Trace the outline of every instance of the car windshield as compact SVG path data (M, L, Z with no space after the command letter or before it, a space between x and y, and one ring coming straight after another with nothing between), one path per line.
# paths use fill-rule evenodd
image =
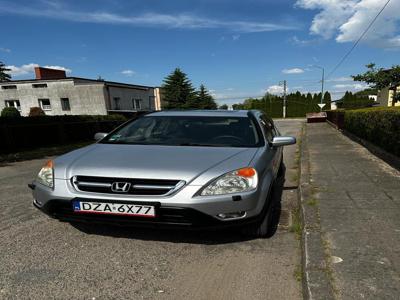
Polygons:
M125 144L162 145L175 146L199 146L222 147L256 147L259 143L259 139L255 125L249 117L228 117L184 116L145 116L130 123L103 139L100 143Z

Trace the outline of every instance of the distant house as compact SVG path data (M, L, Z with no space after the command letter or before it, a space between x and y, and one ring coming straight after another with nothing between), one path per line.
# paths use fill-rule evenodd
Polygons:
M395 89L397 94L400 94L400 84L398 84L398 85L390 87L386 87L382 89L378 92L377 102L379 102L379 106L400 106L400 102L398 101L395 103L393 103L393 98Z
M24 117L28 115L31 107L40 107L45 111L46 115L80 115L84 114L91 115L104 115L121 112L134 112L142 110L160 110L161 108L159 88L154 87L130 84L74 77L67 77L65 71L36 67L35 70L35 79L27 80L15 80L7 82L0 82L0 111L5 107L16 107Z
M391 106L400 106L400 102L399 101L395 102L393 100L395 93L398 95L400 94L400 82L395 82L390 85L392 86L388 86L378 91L377 96L377 101L379 104L379 106L386 106L384 107ZM382 70L383 73L389 73L394 69L385 69L387 70Z

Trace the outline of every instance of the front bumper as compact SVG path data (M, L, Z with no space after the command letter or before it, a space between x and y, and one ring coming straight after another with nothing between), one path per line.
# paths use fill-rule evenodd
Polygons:
M44 206L40 207L33 201L34 206L51 217L68 222L78 222L106 224L121 226L150 227L176 228L199 229L209 229L239 227L258 221L258 217L247 218L228 221L222 221L200 212L194 209L181 207L173 207L163 206L159 203L150 203L156 206L156 218L148 218L128 216L120 216L100 214L75 214L72 208L72 202L74 199L69 201L55 200L48 201ZM102 202L113 202L111 201L106 201L102 200ZM139 204L145 204L143 201Z
M210 197L193 197L200 187L187 185L175 194L167 197L135 197L123 195L113 195L90 193L84 193L74 190L67 180L56 180L54 191L40 184L33 183L32 190L35 207L52 217L63 221L76 222L104 223L116 225L127 225L151 227L160 226L164 227L213 228L239 226L258 221L267 197L268 190L257 190L240 194L240 201L236 195L229 195ZM147 205L156 206L156 218L145 218L129 216L101 215L86 215L73 213L72 201L77 199L89 201L123 203ZM239 219L221 219L216 216L222 213L232 213L234 212L246 212L245 216Z

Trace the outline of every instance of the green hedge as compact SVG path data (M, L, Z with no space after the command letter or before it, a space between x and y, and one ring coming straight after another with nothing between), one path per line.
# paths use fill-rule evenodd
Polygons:
M102 116L83 115L79 116L40 116L34 117L4 118L0 117L0 153L10 153L34 149L51 146L61 146L79 142L90 141L96 132L109 132L116 127L127 121L126 117L118 115L108 115Z
M400 157L400 107L387 108L385 107L380 107L378 108L374 108L345 111L344 122L344 129L378 146L395 155Z
M49 116L23 117L14 119L4 117L0 117L0 125L5 124L9 125L13 124L20 125L26 125L33 124L31 125L40 124L44 124L64 122L64 123L85 122L110 121L125 121L128 119L121 115L116 114L114 115L71 115Z

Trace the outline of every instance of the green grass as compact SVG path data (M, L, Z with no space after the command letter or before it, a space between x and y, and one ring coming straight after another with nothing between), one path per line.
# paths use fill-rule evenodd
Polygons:
M315 199L311 199L307 201L306 200L306 204L310 206L316 206L318 203L319 202Z
M302 268L301 265L296 265L294 272L294 276L296 280L296 281L301 282L302 282L303 276Z
M299 239L301 238L302 230L302 225L301 221L300 212L299 208L294 208L292 212L292 224L289 229L289 231L295 233L297 238Z

